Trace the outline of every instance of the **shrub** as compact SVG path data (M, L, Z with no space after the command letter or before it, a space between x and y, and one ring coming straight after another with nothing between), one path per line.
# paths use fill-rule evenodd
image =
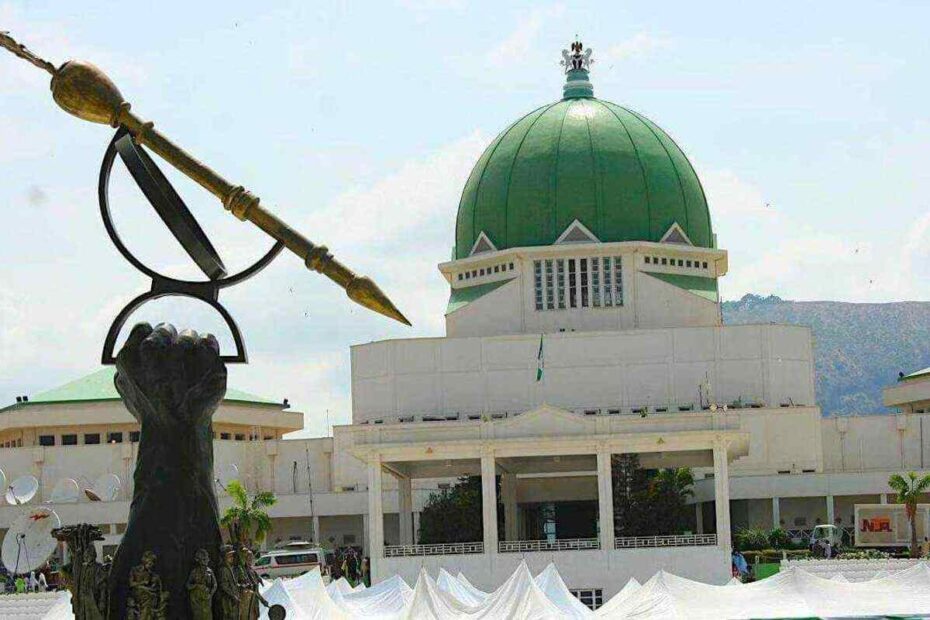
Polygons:
M786 531L780 528L777 528L770 531L768 535L768 540L772 548L777 549L787 549L792 548L793 545L790 537Z
M736 549L740 551L756 551L766 549L769 545L769 536L766 530L759 528L741 528L735 533L733 542Z

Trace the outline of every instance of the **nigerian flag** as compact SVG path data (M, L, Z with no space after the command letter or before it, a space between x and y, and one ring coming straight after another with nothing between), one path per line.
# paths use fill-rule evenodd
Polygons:
M543 337L541 334L540 338L539 347L537 357L537 366L536 381L539 382L543 379L544 363Z

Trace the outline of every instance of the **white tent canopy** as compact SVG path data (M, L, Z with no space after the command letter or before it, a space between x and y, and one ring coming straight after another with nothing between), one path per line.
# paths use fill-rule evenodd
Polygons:
M930 613L930 569L923 563L885 577L857 583L819 577L792 567L772 577L752 584L720 586L703 584L660 571L643 585L631 580L596 612L590 611L570 593L554 565L550 565L534 579L524 562L495 592L486 593L477 589L461 575L454 577L442 569L434 580L424 569L413 588L396 576L365 590L337 582L325 587L317 571L290 581L275 580L264 592L268 601L286 606L289 620L330 618L396 620L543 620L567 618L614 619L739 619L758 618L861 617Z

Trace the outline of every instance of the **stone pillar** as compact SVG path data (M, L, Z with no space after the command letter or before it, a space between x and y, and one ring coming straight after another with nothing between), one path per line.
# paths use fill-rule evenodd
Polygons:
M835 507L834 496L830 495L826 495L826 502L827 524L833 525L835 522Z
M413 512L413 544L419 544L420 517L420 511L415 511L417 512Z
M413 544L413 524L412 501L412 480L408 477L399 477L398 482L399 527L400 538L399 543L402 545L408 545Z
M504 540L511 541L515 541L519 539L517 518L517 480L515 474L501 474L501 496L504 512L504 523L505 527Z
M780 523L780 497L772 497L772 510L773 528L777 529L782 527Z
M599 513L599 541L601 550L614 550L614 517L611 467L611 454L608 448L599 446L597 456L598 501Z
M368 495L369 555L373 560L383 557L384 537L384 527L382 497L382 476L380 455L371 455L368 465Z
M728 463L726 444L721 442L714 445L713 452L715 496L717 544L729 554L731 550L729 493Z
M369 515L366 513L362 515L363 527L363 551L366 556L371 557L370 523Z
M703 503L698 501L695 505L695 511L696 525L695 529L697 534L704 534L703 511Z
M322 533L320 527L320 517L317 515L313 515L312 520L312 538L311 542L315 542L319 545L322 545L323 541Z
M483 533L484 553L497 553L498 542L497 519L495 468L495 461L493 453L486 453L481 455L482 506Z
M881 493L880 495L879 493L879 498L880 504L887 504L888 502L887 498L887 494L883 493Z

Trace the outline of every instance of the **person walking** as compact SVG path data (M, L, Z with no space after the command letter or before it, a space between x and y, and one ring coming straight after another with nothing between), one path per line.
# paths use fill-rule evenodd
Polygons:
M38 581L39 591L42 592L48 591L48 584L46 576L44 571L41 571L38 576Z

